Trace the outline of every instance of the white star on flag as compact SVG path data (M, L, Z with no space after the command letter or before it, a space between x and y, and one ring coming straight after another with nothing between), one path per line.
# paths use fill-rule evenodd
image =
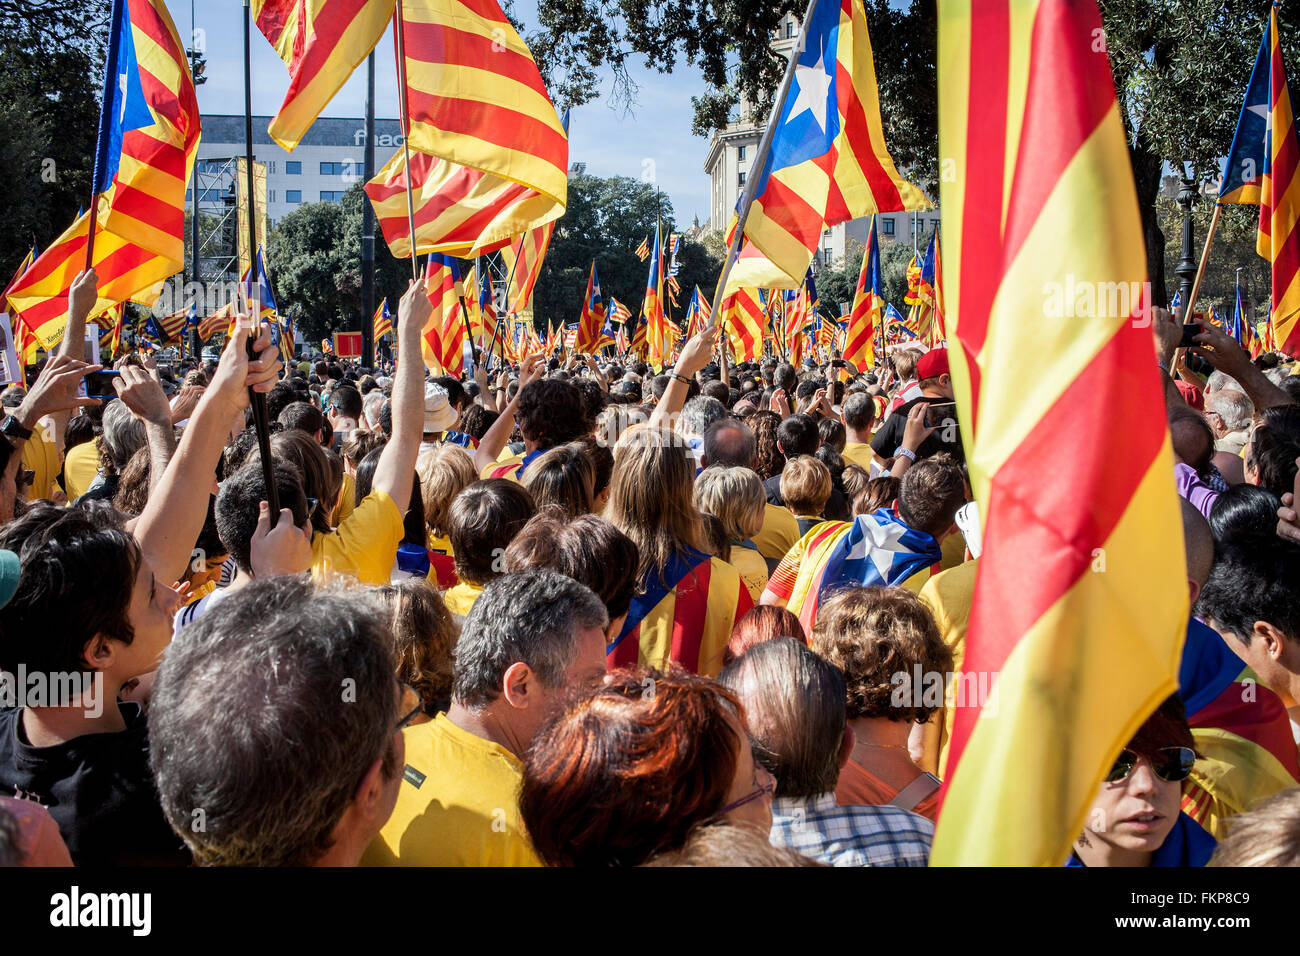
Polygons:
M862 516L861 523L864 534L862 539L854 545L846 561L860 560L869 557L878 570L882 579L887 581L895 553L904 549L897 547L898 543L907 530L903 525L893 522L878 523L869 516Z
M828 92L831 84L831 77L826 71L824 65L825 51L822 51L815 66L809 67L802 64L797 65L795 81L798 87L798 94L786 123L791 123L805 111L811 112L823 132L827 129L826 116Z

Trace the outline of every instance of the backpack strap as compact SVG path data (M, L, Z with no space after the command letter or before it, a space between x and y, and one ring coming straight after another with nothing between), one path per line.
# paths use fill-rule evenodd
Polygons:
M940 789L941 783L939 779L927 772L922 772L919 776L897 793L888 805L910 811Z

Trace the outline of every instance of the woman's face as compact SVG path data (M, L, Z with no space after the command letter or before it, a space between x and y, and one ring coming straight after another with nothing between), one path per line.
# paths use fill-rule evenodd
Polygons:
M1182 787L1179 781L1165 781L1155 774L1148 757L1138 757L1135 767L1127 777L1114 783L1103 783L1087 817L1084 833L1079 842L1085 846L1097 841L1104 847L1128 853L1152 853L1160 847L1176 823L1180 807Z
M767 832L772 826L771 802L774 779L768 771L754 760L747 733L739 718L730 714L728 719L737 735L738 749L735 774L726 803L730 805L739 801L746 801L726 814L728 821L753 825ZM766 788L767 792L753 799L745 800L761 788Z

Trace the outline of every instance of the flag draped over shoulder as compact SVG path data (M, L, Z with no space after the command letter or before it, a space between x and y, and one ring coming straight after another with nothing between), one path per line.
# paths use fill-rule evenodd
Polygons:
M1260 204L1256 252L1271 263L1273 309L1270 316L1275 339L1274 346L1294 358L1300 357L1300 148L1278 31L1276 6L1272 7L1226 162L1219 198L1220 204Z
M898 174L884 142L874 64L863 4L857 0L818 0L803 28L803 48L761 172L745 226L746 237L796 284L807 270L825 228L873 213L927 208L931 205L922 193Z
M863 259L847 324L847 334L843 355L844 360L854 363L861 371L875 366L874 337L882 322L885 305L876 223L874 216L869 231Z
M183 267L185 191L201 132L198 106L186 54L162 0L115 0L110 29L109 61L102 104L101 139L96 158L96 177L102 191L97 198L93 264L97 274L99 296L88 317L94 318L117 302L129 300L151 305L159 296L163 281ZM92 211L86 211L43 253L9 290L8 298L47 351L62 339L71 284L84 267Z
M606 647L609 667L663 668L672 660L693 672L711 676L722 670L722 655L735 622L752 607L752 599L734 568L717 558L689 549L683 554L672 557L661 576L653 572L642 581L618 636Z
M444 373L457 377L463 373L465 336L464 323L460 314L460 283L458 266L454 259L434 253L429 256L425 277L425 287L434 309L423 331L421 345L426 367L438 374Z
M1065 861L1106 771L1139 726L1175 688L1188 610L1180 515L1161 388L1141 296L1146 257L1129 157L1107 56L1095 47L1103 23L1093 0L944 0L939 8L940 155L951 157L963 174L943 183L941 200L947 244L944 279L952 369L972 487L982 518L983 550L971 611L962 673L994 676L992 700L959 702L931 862L940 865L1059 865ZM1071 281L1130 291L1086 317L1046 318L1043 289ZM1124 455L1111 454L1107 409L1126 408Z
M327 104L371 51L382 36L394 11L395 0L252 0L252 20L287 66L290 74L290 85L280 109L269 125L269 134L286 150L292 151Z

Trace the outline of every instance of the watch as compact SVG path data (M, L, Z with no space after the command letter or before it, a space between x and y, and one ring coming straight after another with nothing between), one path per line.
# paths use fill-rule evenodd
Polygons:
M0 424L0 434L24 440L31 439L33 431L25 427L12 415L7 415Z

